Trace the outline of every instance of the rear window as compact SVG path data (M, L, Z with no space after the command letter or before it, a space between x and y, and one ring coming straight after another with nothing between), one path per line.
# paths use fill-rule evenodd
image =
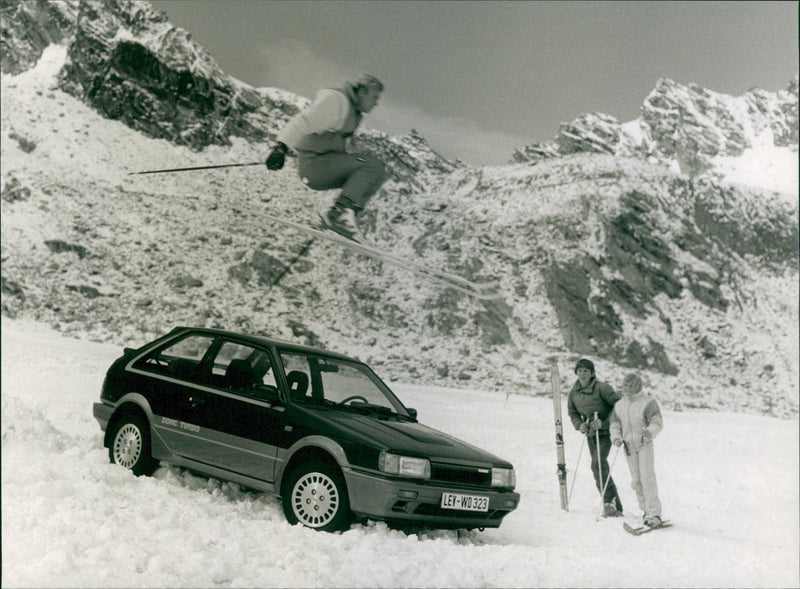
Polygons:
M201 361L214 341L213 337L202 335L189 335L175 342L170 343L150 353L135 363L134 368L150 371L182 379L189 379L193 378Z

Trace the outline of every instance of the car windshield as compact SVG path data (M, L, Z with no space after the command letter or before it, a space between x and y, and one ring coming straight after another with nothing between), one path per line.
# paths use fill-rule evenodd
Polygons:
M409 417L408 412L391 391L366 365L334 358L283 351L280 355L286 375L292 401L300 403L310 403L339 408L377 415Z

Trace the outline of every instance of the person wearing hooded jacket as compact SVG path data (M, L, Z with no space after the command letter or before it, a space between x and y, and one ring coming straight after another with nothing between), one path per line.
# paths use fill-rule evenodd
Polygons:
M659 499L654 466L654 452L653 439L663 430L663 419L658 404L652 397L641 392L642 386L642 379L637 374L628 374L623 381L623 397L615 406L610 418L610 434L612 442L615 446L625 445L626 456L631 474L632 486L636 494L639 505L644 514L643 520L645 525L652 527L661 526L661 515L662 507Z
M575 367L576 381L568 395L567 404L569 417L575 429L586 435L591 457L591 468L598 492L603 492L603 485L605 485L603 500L604 507L603 512L605 516L615 516L622 515L623 507L614 482L609 470L608 457L611 447L608 419L620 397L610 385L596 379L594 363L590 360L583 358L578 361Z
M356 82L346 83L342 89L321 89L310 106L293 117L278 135L276 144L266 161L268 170L279 170L284 166L286 153L292 148L298 154L298 172L304 184L313 190L341 189L339 196L322 220L324 226L351 239L361 241L355 218L388 177L388 172L383 163L373 155L365 153L347 153L347 145L358 127L364 114L369 113L377 104L385 86L375 77L365 73Z

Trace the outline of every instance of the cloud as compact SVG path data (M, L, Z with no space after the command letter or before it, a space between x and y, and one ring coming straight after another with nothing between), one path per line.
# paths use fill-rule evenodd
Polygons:
M285 89L311 99L319 88L340 86L344 80L353 78L356 74L342 68L335 62L315 52L309 43L295 39L280 39L263 46L257 54L265 72L264 77L270 86Z
M474 121L458 117L439 117L425 113L419 108L399 105L383 100L377 109L370 114L364 124L372 128L394 135L406 135L413 129L423 136L432 148L444 156L453 159L458 158L472 165L495 165L509 163L514 150L532 142L520 136L494 129L488 129Z
M378 106L365 120L364 125L393 135L405 135L414 129L422 135L433 149L449 159L459 158L472 165L492 165L508 163L515 149L531 142L519 136L494 129L488 129L473 121L458 117L440 117L423 112L419 107L395 104L385 95ZM361 72L357 67L345 68L335 61L317 53L309 43L295 39L280 39L262 46L257 55L261 61L267 85L283 89L312 99L318 89L326 87L338 87L346 80L355 79Z

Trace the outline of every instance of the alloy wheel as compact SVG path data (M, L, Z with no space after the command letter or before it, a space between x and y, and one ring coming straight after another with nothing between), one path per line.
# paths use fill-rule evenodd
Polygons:
M325 474L318 472L310 472L297 480L292 491L292 509L299 522L306 526L313 528L319 528L325 526L335 517L340 505L341 500L339 490L335 482Z

